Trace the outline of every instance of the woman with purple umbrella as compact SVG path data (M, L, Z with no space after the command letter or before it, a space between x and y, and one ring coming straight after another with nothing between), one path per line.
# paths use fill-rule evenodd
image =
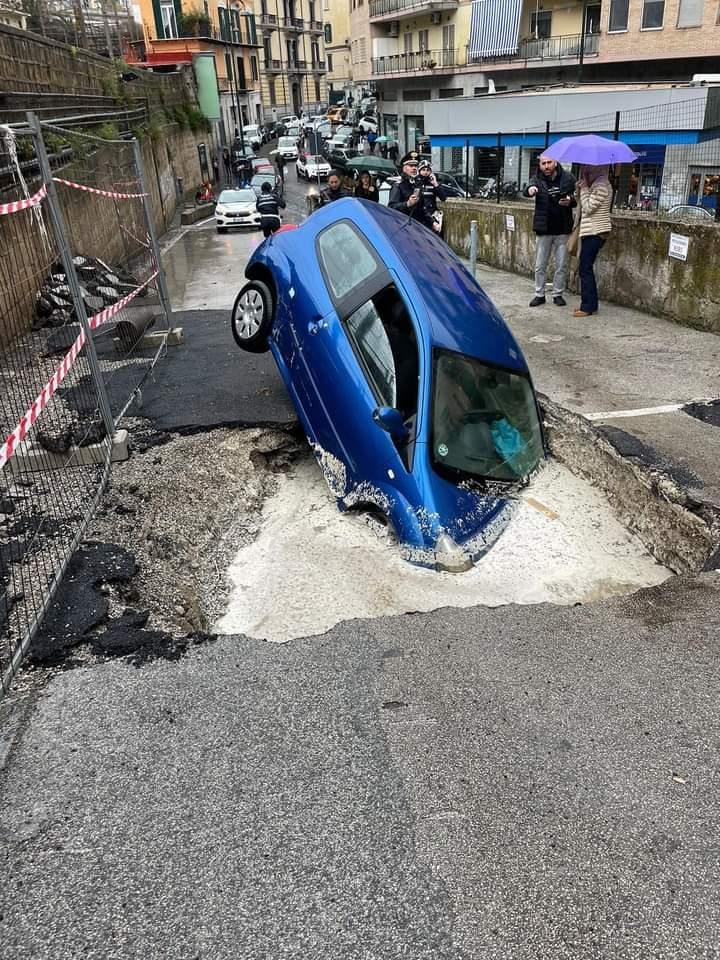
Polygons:
M582 172L577 187L581 210L579 272L581 292L581 306L572 314L579 318L592 315L598 311L598 297L594 269L594 263L611 230L612 188L608 178L609 164L633 162L638 155L622 141L609 139L592 134L578 136L568 136L558 140L543 154L558 161L582 164Z
M610 214L612 202L612 188L608 179L609 167L605 165L587 165L582 167L581 176L577 184L581 212L580 229L580 250L578 271L580 282L581 303L579 308L574 311L573 316L579 318L587 317L598 311L598 295L594 269L594 264L612 229Z

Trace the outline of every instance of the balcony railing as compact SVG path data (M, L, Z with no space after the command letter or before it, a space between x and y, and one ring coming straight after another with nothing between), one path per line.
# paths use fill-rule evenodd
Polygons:
M311 68L313 72L320 73L324 73L327 69L325 61L313 61Z
M302 33L305 27L305 23L303 19L299 18L283 18L280 23L284 29Z
M311 32L316 33L323 33L324 29L323 21L320 21L313 20L309 22L309 28Z
M563 59L579 59L583 38L582 34L575 34L539 39L529 39L520 41L517 53L494 58L482 57L469 59L467 63L487 62L491 60L495 62L508 60L517 61L555 61ZM584 56L597 56L599 49L599 34L585 34L584 39Z
M282 62L278 59L271 59L269 60L265 60L264 64L264 68L267 73L278 73L282 71Z
M373 58L371 66L373 75L408 73L429 74L489 63L505 63L531 66L535 64L566 59L579 61L582 46L584 58L597 56L599 51L599 34L585 34L584 41L581 34L538 39L520 41L516 53L493 57L471 55L469 48L433 50L393 54L383 57Z
M442 49L398 54L372 59L372 74L419 72L431 72L439 68L443 68L461 66L459 55L460 51L452 49Z
M277 28L278 24L278 18L275 14L261 13L259 18L261 27L268 29L273 29Z
M398 18L414 14L421 15L425 12L439 12L445 10L455 10L458 6L458 0L370 0L369 7L369 19L384 17L390 17L394 16Z

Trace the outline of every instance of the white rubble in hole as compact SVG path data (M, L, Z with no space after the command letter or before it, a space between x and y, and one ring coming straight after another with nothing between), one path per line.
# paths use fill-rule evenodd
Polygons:
M315 461L309 458L280 480L277 492L264 506L261 533L253 543L239 550L228 572L232 587L227 610L214 628L221 634L241 634L276 642L323 633L342 620L390 615L455 606L587 602L662 582L670 575L615 518L606 500L592 487L553 461L532 482L504 534L472 570L461 574L442 573L407 563L390 533L361 514L339 513Z

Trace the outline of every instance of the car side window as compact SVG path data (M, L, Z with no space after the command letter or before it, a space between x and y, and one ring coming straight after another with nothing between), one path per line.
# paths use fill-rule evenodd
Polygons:
M350 339L379 405L398 408L410 432L410 440L402 445L401 456L407 470L411 467L419 392L419 349L413 325L403 301L394 284L383 288L345 318L344 323Z
M318 236L318 256L332 295L335 300L341 300L376 273L381 266L371 250L350 223L346 221L341 221L332 225Z

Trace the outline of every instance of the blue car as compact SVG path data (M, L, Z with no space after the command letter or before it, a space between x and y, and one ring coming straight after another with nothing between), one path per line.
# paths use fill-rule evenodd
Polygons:
M545 446L539 410L527 364L518 345L499 313L462 263L431 230L382 205L346 197L318 209L300 227L283 227L255 250L245 270L247 281L234 303L231 324L236 344L251 353L271 350L306 435L340 508L378 510L392 526L408 560L452 572L466 569L492 545L507 524L518 491L545 459Z

